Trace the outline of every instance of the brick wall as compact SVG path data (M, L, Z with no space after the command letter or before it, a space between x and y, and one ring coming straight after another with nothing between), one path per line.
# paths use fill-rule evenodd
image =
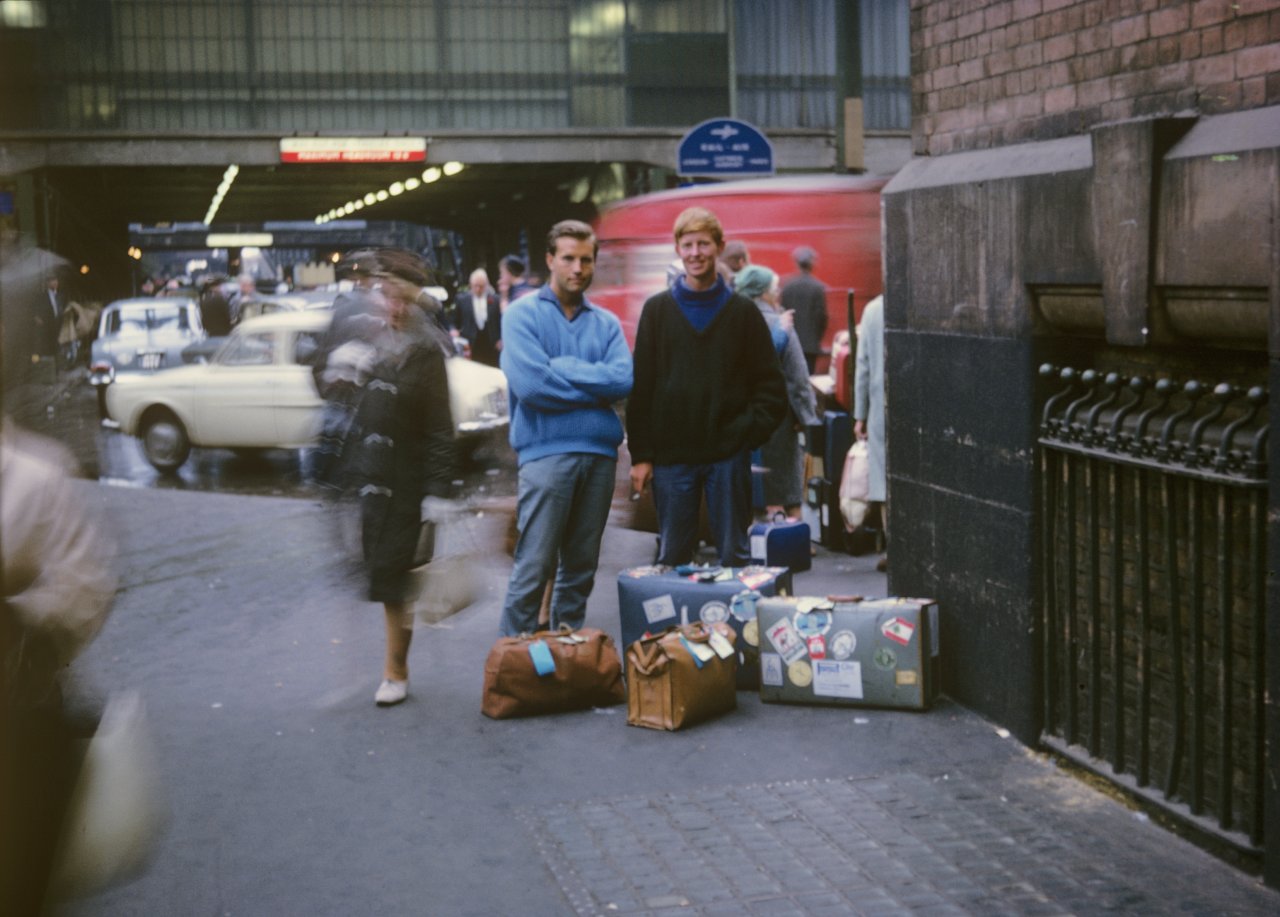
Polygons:
M911 31L914 153L932 155L1059 137L1084 131L1100 123L1174 114L1206 115L1280 104L1280 0L911 0Z

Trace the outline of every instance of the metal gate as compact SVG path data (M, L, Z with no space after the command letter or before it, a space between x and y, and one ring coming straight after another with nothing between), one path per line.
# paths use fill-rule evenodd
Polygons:
M1043 408L1040 432L1044 744L1246 853L1261 852L1263 823L1267 462L1266 388L1098 372L1045 365L1039 373L1055 389Z

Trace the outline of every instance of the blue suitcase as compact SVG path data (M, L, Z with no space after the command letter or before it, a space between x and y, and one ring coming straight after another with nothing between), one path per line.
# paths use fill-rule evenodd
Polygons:
M807 521L776 520L767 522L759 522L752 525L749 531L751 558L753 563L773 567L787 567L793 574L811 569L811 530Z

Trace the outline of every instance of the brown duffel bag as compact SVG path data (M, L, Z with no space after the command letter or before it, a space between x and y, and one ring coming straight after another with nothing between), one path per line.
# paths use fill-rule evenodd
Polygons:
M736 657L731 640L716 634L700 621L689 625L672 627L655 636L645 637L627 647L628 683L628 724L662 730L678 730L736 708Z
M560 632L544 632L516 637L502 637L493 645L485 664L482 714L497 719L509 718L616 705L626 700L620 658L611 638L601 630L590 628L573 631L563 627Z

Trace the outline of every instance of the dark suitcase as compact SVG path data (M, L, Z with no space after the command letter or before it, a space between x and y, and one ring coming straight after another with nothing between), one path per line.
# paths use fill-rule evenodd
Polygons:
M821 543L830 550L843 552L847 550L846 533L843 516L839 503L839 483L825 479L821 479L818 486L819 492L820 533Z
M924 710L936 699L940 689L938 606L932 599L894 598L859 600L771 597L757 601L761 674L760 696L762 701L902 708Z
M853 442L853 420L851 414L841 411L825 411L824 416L824 455L825 477L838 487L840 482L847 453Z
M671 626L701 622L711 625L723 622L731 626L735 636L734 646L738 653L737 684L739 689L752 690L759 686L755 602L759 596L786 594L792 589L790 572L781 567L707 568L678 568L691 572L680 573L671 568L656 565L625 569L618 575L618 588L621 640L625 657L626 648L647 634L656 634Z
M749 530L751 557L753 563L774 567L786 567L793 573L809 570L811 566L811 535L809 526L806 522L797 520L777 519L773 521L754 523Z

